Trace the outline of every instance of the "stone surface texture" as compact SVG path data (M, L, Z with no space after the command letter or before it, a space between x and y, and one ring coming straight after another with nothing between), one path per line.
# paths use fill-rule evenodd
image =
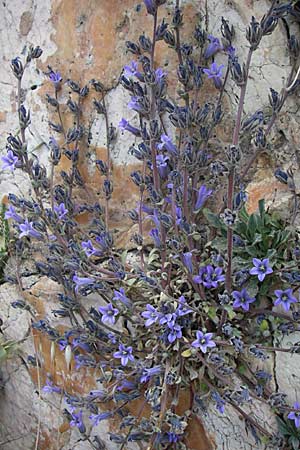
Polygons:
M29 148L41 157L43 164L48 165L48 141L51 134L48 124L53 115L43 98L51 86L45 74L49 65L63 74L64 79L71 78L83 85L93 78L101 80L109 90L107 101L110 122L116 126L123 116L134 122L137 118L134 112L128 113L126 105L129 98L117 81L121 70L131 57L125 53L125 41L150 30L150 20L139 0L3 0L0 4L0 149L4 151L6 138L9 132L17 133L16 107L16 81L9 70L10 58L19 55L25 45L34 44L43 48L43 55L36 65L32 65L25 78L23 95L33 117L28 136ZM0 393L0 450L83 450L91 448L87 441L81 441L77 429L71 429L62 414L63 406L59 398L39 393L48 372L54 375L74 392L88 392L97 385L96 375L88 371L67 371L63 356L57 351L55 358L51 360L49 343L40 336L33 334L30 328L30 313L13 309L9 304L22 294L6 283L0 287L0 315L4 321L3 330L7 338L20 341L17 355L6 362L2 371L4 387ZM249 175L249 210L254 211L260 198L265 197L270 204L287 211L292 200L289 190L273 177L274 169L283 164L298 171L299 131L299 99L296 95L290 100L277 122L272 136L275 150L273 155L264 155L256 162L259 168L254 177ZM261 49L255 52L245 104L245 114L253 113L260 105L267 106L269 87L280 91L289 74L290 61L287 49L287 29L281 22L273 35L265 38ZM244 59L246 52L245 29L252 15L260 19L271 3L267 0L181 0L187 26L183 30L186 37L191 35L192 26L200 15L208 14L208 29L211 34L219 34L221 15L235 25L240 58ZM187 432L191 450L243 450L265 449L263 445L257 446L237 414L223 414L212 413L200 423L192 423ZM115 187L110 218L118 234L118 244L129 246L131 230L126 217L126 210L137 202L137 192L129 179L129 174L138 164L127 152L134 139L126 134L119 135L113 150L113 174ZM105 153L105 123L94 114L86 116L92 135L91 146L80 150L85 157L81 167L89 195L97 197L100 179L91 162ZM35 312L37 318L50 317L58 287L54 282L30 276L26 280L26 297ZM300 378L300 355L290 356L280 352L271 362L279 391L286 391L293 402ZM225 145L231 141L233 120L237 104L237 88L230 84L225 96L225 104L231 120L218 128L217 136ZM8 192L23 193L28 189L27 180L16 171L14 175L0 171L0 199L5 203ZM168 70L171 95L176 96L176 84L174 74L175 60L167 55L165 44L157 44L156 64ZM109 440L108 432L115 427L105 421L91 432L100 436L108 450L120 448ZM271 414L267 407L256 410L253 406L253 413L275 430ZM38 355L42 362L40 370L26 364L27 354ZM165 10L167 17L176 1L167 1ZM298 32L295 24L287 24L293 32ZM62 161L62 167L67 167L68 161ZM7 269L14 270L13 262ZM207 83L208 95L211 85ZM62 329L66 324L60 321Z

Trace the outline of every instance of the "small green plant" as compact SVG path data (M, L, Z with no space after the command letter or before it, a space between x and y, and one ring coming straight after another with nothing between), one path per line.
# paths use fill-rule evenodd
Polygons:
M285 437L289 445L291 446L293 450L298 450L300 447L300 432L298 428L296 428L295 424L289 420L285 421L278 417L277 418L278 428L280 433Z

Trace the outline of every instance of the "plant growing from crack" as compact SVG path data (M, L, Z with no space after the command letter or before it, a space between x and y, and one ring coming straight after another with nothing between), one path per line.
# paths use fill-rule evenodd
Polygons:
M116 128L109 124L109 109L104 84L94 79L84 87L70 79L65 81L72 94L64 106L61 93L64 87L62 75L49 67L48 75L53 85L53 93L47 95L47 101L57 114L57 123L50 122L50 128L58 135L49 139L50 169L45 168L28 148L26 133L32 119L21 98L22 78L27 65L43 53L39 47L29 49L25 62L18 58L12 59L12 70L18 81L18 108L20 135L7 138L7 155L2 158L6 169L25 171L32 183L33 195L26 199L9 194L10 205L5 217L11 221L16 239L15 251L19 262L29 247L44 247L36 266L40 274L56 282L61 288L58 298L59 305L53 315L70 319L70 328L62 333L47 320L35 320L31 326L36 332L46 334L51 341L51 349L64 350L67 367L77 371L84 367L92 367L99 376L100 388L84 396L72 395L49 378L43 391L61 393L66 401L65 416L93 448L104 448L98 435L91 436L89 423L95 426L104 420L121 417L120 433L110 433L110 439L123 449L131 442L146 442L148 449L176 448L187 449L188 426L191 419L200 420L212 408L225 415L228 405L244 419L257 444L263 442L271 448L290 448L297 442L286 438L287 428L281 435L269 429L252 414L251 405L255 402L269 406L280 419L300 425L298 403L288 405L285 394L272 390L272 376L266 368L258 369L275 352L300 353L300 346L281 347L279 339L299 330L300 314L299 308L300 256L297 231L293 225L297 212L297 201L290 225L268 210L261 199L258 213L249 215L245 207L247 198L245 180L258 155L270 147L268 136L286 100L299 86L297 67L299 43L293 35L288 42L293 61L287 84L280 93L270 89L271 118L266 118L260 109L244 118L243 110L252 57L265 36L273 32L281 19L296 12L290 3L280 4L274 1L260 22L253 17L246 32L249 48L246 63L240 63L234 44L234 28L222 17L220 38L209 34L201 22L197 24L191 44L182 41L183 13L177 0L170 25L159 17L165 0L144 0L144 4L153 22L152 36L141 35L136 42L126 42L127 51L134 55L134 60L124 68L119 81L131 97L128 107L136 113L136 123L130 123L123 117L118 128L135 136L137 143L128 150L141 162L141 170L133 171L130 177L139 190L139 204L127 213L139 230L131 237L136 245L135 263L123 250L116 247L110 221L110 201L113 191L113 170L111 152L117 135ZM103 201L95 203L86 187L79 163L89 137L83 120L82 105L87 102L91 87L95 92L93 107L104 117L107 153L106 160L94 161L102 179ZM223 107L223 96L231 77L240 90L231 143L219 157L213 138L214 131L226 117ZM155 65L155 50L157 41L164 41L177 56L178 102L172 101L168 94L167 73ZM223 189L227 184L227 195L219 213L204 207ZM275 176L295 191L292 172L277 169ZM182 415L177 412L182 390L190 391L190 403ZM9 279L23 290L22 267L18 263L15 276ZM88 311L83 300L92 293L99 301ZM128 405L139 398L140 408L136 416L129 414ZM81 213L89 213L89 226L81 227L77 219ZM200 95L211 82L216 92L208 98ZM246 140L254 149L248 161L243 152ZM70 169L58 171L62 156L70 161ZM66 129L67 112L73 115L74 126ZM154 224L150 232L151 243L147 242L145 230L148 223ZM27 303L21 300L13 302L14 307L25 308ZM226 67L218 62L219 53L227 57ZM146 416L145 405L151 406L151 414ZM108 403L113 406L103 412L102 405ZM89 421L85 420L84 411L89 411Z

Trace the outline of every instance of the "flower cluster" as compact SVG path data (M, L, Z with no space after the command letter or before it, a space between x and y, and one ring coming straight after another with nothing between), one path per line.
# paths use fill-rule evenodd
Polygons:
M281 349L274 337L289 335L299 329L300 319L299 301L300 273L299 238L293 224L298 212L296 204L289 226L260 201L257 213L247 213L247 174L259 153L273 145L267 138L287 98L295 92L300 83L296 80L279 94L271 87L269 113L263 105L244 118L243 112L252 56L265 36L272 33L279 21L296 10L274 1L259 22L253 17L246 32L249 51L246 64L239 61L234 28L222 17L220 36L208 34L201 23L197 24L191 41L187 42L181 33L184 17L177 1L169 20L158 21L167 0L144 0L144 8L152 24L151 38L142 33L135 42L126 41L126 49L133 58L122 70L119 81L129 97L130 120L124 113L117 127L109 113L107 88L95 78L83 86L49 67L47 104L57 119L49 123L51 134L48 147L49 167L45 167L30 148L28 128L32 118L21 93L24 72L29 64L41 55L41 48L29 48L26 60L14 58L10 64L18 83L18 114L20 133L8 136L2 169L10 172L23 171L31 181L32 191L28 198L11 194L5 216L9 224L16 255L16 275L9 278L23 290L22 277L26 275L22 261L30 254L38 255L34 264L39 274L61 287L52 316L69 320L69 327L53 327L50 313L48 319L34 318L32 328L47 336L51 343L51 358L62 351L68 371L79 371L86 368L95 373L101 386L90 393L72 395L66 390L67 383L56 385L49 377L43 389L44 394L55 393L63 396L66 406L64 413L72 427L76 427L86 441L103 447L97 435L90 439L87 416L93 428L104 420L119 419L120 432L109 434L111 441L126 449L128 442L144 443L154 449L169 447L179 450L188 449L188 435L185 431L190 420L213 408L216 414L225 414L230 409L243 418L256 443L264 434L264 442L274 442L278 437L256 417L248 414L250 403L269 405L286 423L300 427L299 404L288 405L283 394L272 391L274 383L265 363L271 353L282 351L299 354L299 345ZM118 181L114 175L112 159L116 138L122 142L125 132L133 142L128 150L140 166L129 175L139 195L127 216L133 223L130 249L119 248L111 198ZM83 107L90 101L90 90L95 98L90 103L99 118L100 131L106 139L107 154L94 162L99 197L88 196L81 164L85 158L86 145L94 140L84 121ZM232 141L222 152L215 136L226 112L222 100L230 82L236 84L239 95ZM156 47L159 40L176 58L177 97L169 91L167 70L156 66ZM295 193L292 171L278 169L275 177ZM300 44L292 35L289 39L289 50L294 61L300 56ZM187 389L191 400L181 416L176 407ZM137 418L128 414L128 404L141 400L142 406ZM11 304L36 315L23 298ZM68 169L58 172L62 156L69 160ZM252 146L251 152L242 151L246 144ZM296 76L294 64L288 80ZM67 101L64 92L66 85L69 93ZM84 214L85 224L79 218Z

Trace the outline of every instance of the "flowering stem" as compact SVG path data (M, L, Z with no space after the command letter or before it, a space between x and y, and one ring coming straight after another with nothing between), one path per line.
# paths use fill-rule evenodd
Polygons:
M283 88L281 92L282 98L282 100L280 106L276 112L273 112L272 116L269 122L264 135L268 136L276 120L278 115L282 108L288 96L289 92L287 88ZM261 150L259 147L254 153L248 162L242 173L240 177L240 181L243 181L247 174L257 158ZM296 66L296 64L294 63L287 82L287 87L291 82Z
M70 182L69 197L71 200L73 187L74 179L74 170L75 164L72 160L72 166ZM76 125L77 129L79 128L80 120L80 95L78 98L78 110L76 114ZM77 138L75 144L75 149L77 149L79 140L79 138Z
M160 191L160 187L159 176L157 167L156 156L155 141L150 133L150 141L151 155L153 171L153 175L154 187L156 191ZM154 59L156 39L157 17L157 9L154 14L153 33L152 45L151 52L150 63L151 71L154 71ZM156 106L154 89L151 85L150 92L150 122L155 119L155 106Z

